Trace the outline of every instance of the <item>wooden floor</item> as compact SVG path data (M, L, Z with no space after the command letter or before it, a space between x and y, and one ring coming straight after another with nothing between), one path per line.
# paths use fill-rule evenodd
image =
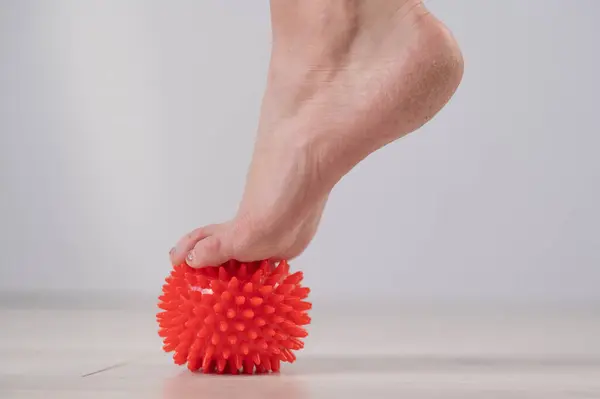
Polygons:
M0 398L146 398L259 398L263 399L352 398L600 398L600 313L597 308L449 307L395 306L355 309L352 315L342 306L315 306L309 338L296 363L284 366L280 374L248 377L209 376L189 373L186 369L173 365L169 356L162 353L151 306L147 308L120 308L43 306L13 303L0 308Z

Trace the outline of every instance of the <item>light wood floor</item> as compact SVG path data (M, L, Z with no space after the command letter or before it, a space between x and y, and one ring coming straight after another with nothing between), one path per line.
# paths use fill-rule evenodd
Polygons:
M242 377L210 376L189 373L186 369L173 365L169 356L162 353L153 315L154 308L114 306L110 308L79 306L41 306L34 304L5 304L0 309L0 398L174 398L251 398L272 399L345 398L600 398L600 313L597 308L455 307L397 306L357 308L351 313L342 306L315 306L306 347L295 364L285 365L279 375Z

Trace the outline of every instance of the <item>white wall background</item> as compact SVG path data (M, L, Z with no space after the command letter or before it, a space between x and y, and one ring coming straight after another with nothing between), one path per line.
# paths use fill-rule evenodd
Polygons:
M166 253L180 235L201 224L222 221L233 214L241 192L255 130L270 49L268 1L156 1L0 0L0 291L128 291L156 294L169 267ZM466 61L465 80L451 103L427 127L371 156L342 181L333 194L315 243L294 265L304 270L316 297L370 296L399 298L569 300L600 299L600 170L598 113L600 86L600 2L589 0L431 0L428 6L449 25L462 45Z

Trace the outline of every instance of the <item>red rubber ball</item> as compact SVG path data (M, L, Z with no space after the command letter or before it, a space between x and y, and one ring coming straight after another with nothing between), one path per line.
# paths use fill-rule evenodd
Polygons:
M301 285L303 275L301 271L289 275L289 264L283 260L277 265L271 261L242 263L237 261L230 261L222 266L195 269L183 264L174 267L162 288L163 293L159 298L159 307L163 311L157 314L159 333L164 343L163 349L167 352L174 352L173 361L179 365L186 364L191 371L201 370L206 373L224 373L237 374L241 372L249 374L279 371L281 362L294 362L296 358L293 352L303 348L302 338L307 336L307 331L300 326L309 324L311 319L306 312L313 306L305 300L311 290Z

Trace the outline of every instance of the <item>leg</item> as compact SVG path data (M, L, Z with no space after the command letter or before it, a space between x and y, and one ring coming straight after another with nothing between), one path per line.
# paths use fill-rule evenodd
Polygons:
M182 239L170 254L173 263L187 262L196 267L219 264L231 258L247 261L269 258L294 258L303 252L314 236L329 194L335 184L359 162L374 151L422 126L444 106L454 93L462 78L463 64L461 53L453 37L441 22L428 12L420 0L271 0L273 46L266 91L263 102L253 159L248 173L245 191L236 216L228 222L199 229Z

